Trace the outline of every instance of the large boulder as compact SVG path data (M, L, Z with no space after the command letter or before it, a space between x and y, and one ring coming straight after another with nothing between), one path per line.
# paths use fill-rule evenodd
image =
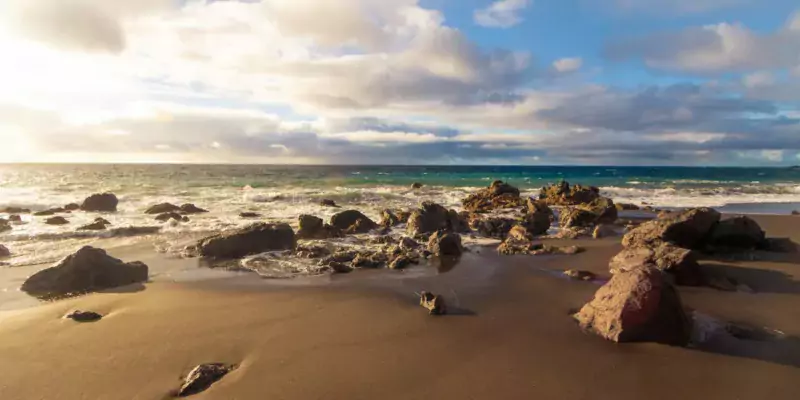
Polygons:
M492 183L488 188L482 189L462 200L463 205L465 210L472 212L485 212L497 209L501 209L512 208L525 205L525 201L520 196L520 191L515 187L498 180Z
M557 184L547 186L542 188L540 191L539 199L550 205L577 205L590 203L600 197L599 189L595 187L578 185L578 184L571 186L567 181L562 181Z
M81 206L81 210L93 212L113 212L117 211L118 199L113 193L104 193L100 194L94 194L85 199Z
M738 249L745 250L751 250L761 245L765 240L765 233L756 221L746 216L741 216L724 220L720 222L714 227L708 240L708 245L714 248Z
M376 223L359 211L353 210L348 210L336 214L332 216L330 224L332 226L348 233L366 233L378 227Z
M309 215L301 215L299 218L299 228L297 234L297 238L302 239L321 239L341 237L343 236L343 232L337 228L327 224L320 218Z
M65 258L53 267L40 271L30 277L23 283L21 290L31 295L41 298L54 298L97 291L146 281L148 277L148 266L140 262L134 262L126 263L109 255L102 249L86 246Z
M441 231L431 235L428 242L428 251L432 254L438 256L459 256L463 253L463 249L460 235Z
M687 345L691 335L691 321L685 313L678 293L665 277L663 272L650 268L641 268L614 275L574 317L583 329L615 342L649 341L681 346Z
M181 208L179 206L169 203L161 203L152 206L148 208L145 212L145 214L160 214L180 211Z
M463 232L466 228L458 213L453 210L449 210L438 204L431 202L424 202L419 209L412 211L407 220L407 231L409 235L426 234L442 230L453 232Z
M696 249L702 247L706 239L720 219L720 214L715 210L708 208L697 208L678 213L644 223L627 233L623 238L622 242L625 247L646 246L657 245L662 242L668 242L684 248Z
M632 247L626 248L612 258L609 264L609 268L612 274L622 273L641 268L654 268L672 274L675 278L675 282L679 285L697 286L703 283L705 279L697 260L695 253L691 250L683 248L667 243L662 243L653 247Z
M201 256L216 258L237 258L269 251L294 249L296 243L294 232L288 224L279 224L257 223L241 229L220 234L203 239L198 243L198 249Z

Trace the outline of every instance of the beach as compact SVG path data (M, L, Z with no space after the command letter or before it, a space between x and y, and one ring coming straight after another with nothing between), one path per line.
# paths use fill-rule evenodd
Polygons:
M707 263L722 268L753 289L753 293L727 292L705 287L679 288L685 305L717 317L778 330L786 336L778 340L721 342L702 348L682 348L650 343L618 344L581 332L569 314L592 297L599 283L565 280L560 273L566 268L587 270L608 277L608 261L619 249L619 238L574 240L588 250L574 256L500 257L490 248L474 250L449 272L416 275L407 271L369 270L330 279L283 285L239 277L183 282L153 282L59 301L0 314L0 397L12 399L165 399L194 365L210 362L236 363L239 367L196 398L221 399L279 398L294 399L335 398L465 398L658 399L685 398L794 399L800 372L800 320L796 318L800 281L797 260ZM420 308L414 292L425 289L444 294L452 309L449 315L433 318ZM770 236L800 239L796 217L755 217ZM100 322L78 325L61 317L71 309L90 309L105 315ZM126 260L147 257L125 252Z

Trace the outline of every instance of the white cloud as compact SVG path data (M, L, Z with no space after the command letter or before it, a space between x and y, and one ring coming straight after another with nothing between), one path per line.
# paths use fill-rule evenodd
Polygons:
M582 67L583 61L581 58L563 58L555 61L553 64L555 70L562 73L573 72L578 70Z
M669 14L680 13L689 14L700 13L739 6L753 3L757 0L614 0L615 6L621 10L654 13L665 13Z
M743 81L744 86L751 89L756 88L773 85L775 83L775 79L773 75L769 72L761 71L762 72L757 72L744 76Z
M499 0L494 2L484 9L474 11L474 21L479 25L487 27L491 27L508 28L516 25L524 21L520 15L529 5L532 2L528 0Z

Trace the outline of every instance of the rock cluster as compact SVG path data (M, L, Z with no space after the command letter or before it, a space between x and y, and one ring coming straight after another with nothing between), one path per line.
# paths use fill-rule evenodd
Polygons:
M544 187L540 190L539 199L550 205L564 206L586 204L592 202L600 197L599 190L597 187L577 185L570 185L567 181L562 181L558 183Z
M362 213L356 210L348 210L335 214L330 221L330 225L348 234L356 234L367 233L372 230L378 228L378 224Z
M520 196L520 191L515 187L498 180L493 182L488 188L482 189L478 192L469 196L461 201L465 210L471 212L487 212L492 210L512 208L526 205L525 202Z

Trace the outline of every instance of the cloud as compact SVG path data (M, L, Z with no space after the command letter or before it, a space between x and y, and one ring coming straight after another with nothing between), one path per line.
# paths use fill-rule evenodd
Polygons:
M563 59L556 60L553 64L554 69L559 72L563 73L572 72L579 70L583 64L583 60L580 58L561 58Z
M479 25L487 27L508 28L517 25L523 21L520 13L529 6L530 0L499 0L494 2L484 9L475 10L473 17L475 22Z
M704 13L706 12L729 8L755 3L755 0L614 0L614 5L619 9L625 11L630 11L654 13L666 13L671 14L675 13L688 14Z
M766 34L757 33L738 23L723 23L701 27L688 28L682 31L661 33L639 38L625 39L613 43L606 48L605 52L608 57L614 60L642 59L645 64L653 68L697 73L738 72L758 70L791 68L797 64L800 53L800 13L796 13L779 30Z

